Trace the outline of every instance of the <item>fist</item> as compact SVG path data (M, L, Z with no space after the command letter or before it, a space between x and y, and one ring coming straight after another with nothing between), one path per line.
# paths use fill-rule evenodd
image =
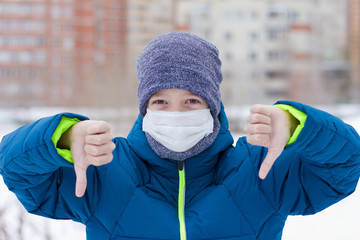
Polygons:
M86 171L89 165L99 166L110 163L112 161L113 157L112 153L115 148L115 144L111 141L113 137L110 132L110 126L107 122L101 121L88 120L86 121L78 122L71 128L71 151L74 163L74 167L76 176L76 196L80 197L84 195L87 185Z

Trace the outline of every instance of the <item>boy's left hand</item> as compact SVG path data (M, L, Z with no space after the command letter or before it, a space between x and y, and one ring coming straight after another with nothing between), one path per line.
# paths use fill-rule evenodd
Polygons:
M269 105L260 105L258 104L251 107L250 114L247 120L248 123L244 129L247 136L247 140L250 144L262 146L268 148L268 152L259 170L259 177L264 180L276 160L280 155L284 149L291 135L290 135L294 126L292 126L293 120L293 116L287 112L275 106Z

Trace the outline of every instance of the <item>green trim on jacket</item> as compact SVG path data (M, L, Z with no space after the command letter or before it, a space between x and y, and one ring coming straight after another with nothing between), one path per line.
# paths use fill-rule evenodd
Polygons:
M277 104L274 106L278 107L283 110L287 111L294 117L299 121L299 125L296 128L294 132L290 138L287 144L288 145L289 145L295 142L297 139L305 124L307 116L305 113L297 109L292 106L283 104Z
M59 141L63 133L65 132L71 127L78 122L80 122L80 120L76 118L70 118L63 116L62 117L62 118L51 139L52 139L53 142L59 155L63 157L66 160L71 163L73 163L71 152L69 149L63 149L57 148L58 141Z

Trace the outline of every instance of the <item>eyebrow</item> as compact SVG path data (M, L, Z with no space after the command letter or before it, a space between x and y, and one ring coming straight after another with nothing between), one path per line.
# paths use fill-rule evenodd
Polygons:
M158 92L157 92L150 97L165 97L173 94L165 93L160 91ZM189 91L187 93L186 91L185 97L197 97L201 98L201 97Z

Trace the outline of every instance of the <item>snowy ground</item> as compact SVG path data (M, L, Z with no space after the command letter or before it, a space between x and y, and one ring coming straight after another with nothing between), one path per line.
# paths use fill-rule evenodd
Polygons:
M284 229L283 240L317 240L321 239L332 240L360 240L360 185L357 190L348 198L313 216L292 216L288 218ZM51 220L40 217L27 214L14 195L6 188L0 176L0 239L3 240L59 240L70 239L85 240L85 228L80 224L70 221ZM43 115L50 115L60 110L56 109L44 111L36 110L37 115L27 109L26 116L18 112L18 116L14 116L13 111L0 110L0 139L5 134L17 128L20 123L31 121ZM328 111L342 117L344 121L354 126L357 131L360 132L360 106L340 106L342 107L332 108ZM230 118L238 113L243 114L244 108L237 111L233 110L230 114ZM4 228L8 236L4 236ZM111 113L109 118L113 117ZM322 109L329 110L324 107ZM85 110L85 114L89 115ZM239 121L243 121L242 117ZM123 131L120 128L119 132Z
M13 193L9 191L3 182L1 177L0 184L0 213L1 211L0 220L0 239L5 240L71 240L75 239L80 240L85 240L85 227L81 224L70 221L48 219L27 213L26 211L18 201Z

